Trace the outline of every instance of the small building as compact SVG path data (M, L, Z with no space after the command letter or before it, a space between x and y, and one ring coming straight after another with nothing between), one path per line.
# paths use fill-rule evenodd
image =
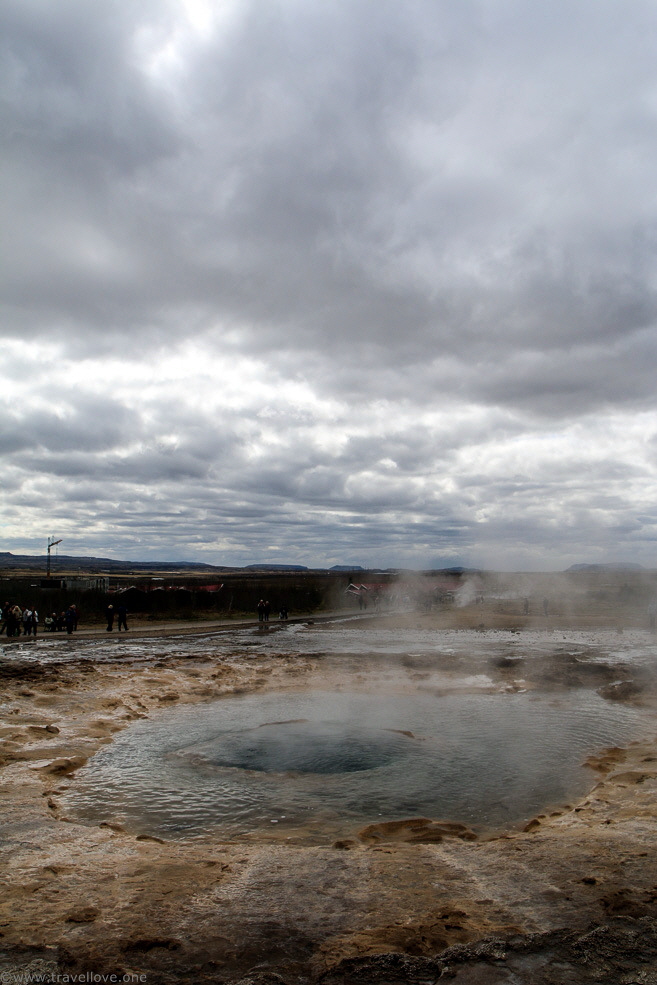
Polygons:
M92 576L86 575L74 576L66 576L60 579L61 587L67 590L108 592L109 587L109 576Z

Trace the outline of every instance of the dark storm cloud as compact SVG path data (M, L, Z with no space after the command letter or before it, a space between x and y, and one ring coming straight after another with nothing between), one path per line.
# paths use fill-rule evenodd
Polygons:
M652 115L634 90L634 125L613 133L620 145L610 149L606 127L619 122L618 95L606 112L592 82L624 81L620 57L602 60L588 31L564 47L564 20L514 5L496 16L478 4L448 5L275 5L264 15L261 6L241 5L227 29L199 44L178 78L176 96L138 69L135 52L140 29L167 34L158 6L121 4L35 4L9 6L7 25L10 105L14 154L28 196L42 191L27 227L17 223L23 290L7 296L16 303L49 305L54 324L92 328L176 330L170 311L200 310L200 322L239 320L261 348L292 344L311 349L331 337L380 342L379 361L392 346L404 361L434 347L464 356L464 347L502 352L546 333L548 346L574 330L578 339L621 330L628 310L643 323L654 316L654 298L640 274L651 250L651 217L638 212L635 192L623 186L636 172L635 156L655 150L640 123ZM614 155L614 168L604 167L605 180L585 189L584 150ZM617 216L594 211L603 190L595 185L612 185ZM621 26L612 6L594 7L609 32ZM569 21L586 22L591 4L569 6ZM619 47L629 55L637 38L625 28ZM531 49L543 64L543 74L529 73ZM637 87L642 82L640 57L636 69L623 71ZM588 232L571 209L590 211ZM644 248L626 249L643 236Z

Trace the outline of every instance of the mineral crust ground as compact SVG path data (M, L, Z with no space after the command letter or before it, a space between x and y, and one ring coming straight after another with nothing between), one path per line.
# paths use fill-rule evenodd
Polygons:
M287 657L163 659L135 664L118 654L116 660L49 662L0 659L0 850L2 878L0 905L0 972L5 982L36 980L35 975L142 975L147 983L191 982L347 985L351 983L428 983L446 980L466 985L595 983L621 985L657 983L657 732L621 748L601 749L590 759L591 790L580 802L552 806L521 829L473 834L447 817L374 825L334 844L315 845L268 839L223 840L211 837L167 841L129 831L111 820L93 827L68 819L61 798L77 770L121 729L168 706L272 688L300 687L325 670L319 658ZM589 672L585 654L574 667L556 659L559 629L548 638L541 630L521 634L526 650L540 644L547 655L523 669L525 686L532 687L532 667L561 687ZM595 680L609 699L635 703L651 716L656 691L650 673L619 683L612 665L606 679ZM512 687L519 671L512 661L499 660L494 686ZM489 637L499 647L504 630L485 630L475 634L479 649ZM591 667L600 675L600 650L591 629Z

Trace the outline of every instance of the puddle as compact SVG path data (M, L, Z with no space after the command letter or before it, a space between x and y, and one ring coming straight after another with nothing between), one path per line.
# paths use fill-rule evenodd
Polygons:
M137 721L97 753L70 781L61 803L67 816L86 823L119 822L133 833L172 838L213 835L222 838L289 839L295 842L326 843L338 837L350 837L368 823L419 816L462 822L480 831L522 823L545 809L583 795L594 783L592 772L581 765L590 752L612 744L626 744L642 730L638 711L602 700L593 690L579 688L558 693L469 693L431 694L421 690L401 692L369 679L366 692L350 688L347 680L339 692L320 690L259 693L169 709L150 720Z

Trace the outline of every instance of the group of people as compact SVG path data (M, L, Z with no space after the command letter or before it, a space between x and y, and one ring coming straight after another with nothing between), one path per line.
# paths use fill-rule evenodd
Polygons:
M34 605L24 606L17 603L5 602L0 612L0 635L6 634L7 637L32 636L36 637L39 624L39 614ZM76 605L72 604L65 610L59 613L53 612L46 615L43 622L43 629L47 632L65 631L70 634L77 630L79 613Z
M121 630L128 631L127 620L127 609L124 605L120 605L116 608L110 603L106 608L106 613L107 623L106 630L109 632L113 631L115 615L118 619L118 631L121 632Z
M259 621L262 622L268 622L271 610L270 602L261 599L258 604L257 608ZM281 606L279 613L279 618L282 622L288 619L288 611L286 606Z

